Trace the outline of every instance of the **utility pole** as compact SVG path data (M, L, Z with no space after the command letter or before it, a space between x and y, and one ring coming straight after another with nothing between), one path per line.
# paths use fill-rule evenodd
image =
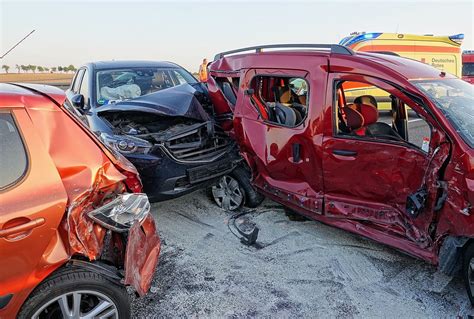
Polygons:
M36 31L34 30L33 30L29 33L19 41L11 48L5 53L0 57L0 59L2 59L10 52L15 48L33 33Z

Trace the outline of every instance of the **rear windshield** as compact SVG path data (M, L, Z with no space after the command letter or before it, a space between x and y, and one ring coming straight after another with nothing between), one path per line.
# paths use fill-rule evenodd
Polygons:
M140 68L112 69L98 71L96 76L97 98L97 103L99 106L119 101L132 99L164 89L187 83L197 83L196 79L189 73L183 69L177 68L168 68L142 67Z
M432 80L412 81L416 86L428 95L431 100L443 113L464 140L471 148L474 147L474 86L460 79Z

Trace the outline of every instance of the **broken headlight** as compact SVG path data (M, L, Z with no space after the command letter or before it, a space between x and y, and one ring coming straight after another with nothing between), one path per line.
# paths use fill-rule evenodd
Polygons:
M142 193L131 193L117 195L119 196L105 205L98 208L88 213L88 216L94 221L108 229L118 232L125 232L132 226L135 221L142 221L150 211L150 204L147 195Z
M147 154L151 148L152 144L145 140L138 138L130 136L122 135L112 135L105 133L101 133L100 137L105 144L118 151L124 154Z

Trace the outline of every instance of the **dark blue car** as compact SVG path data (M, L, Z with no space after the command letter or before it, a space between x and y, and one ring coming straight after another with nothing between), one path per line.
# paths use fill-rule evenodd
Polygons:
M79 68L67 93L66 107L84 121L101 139L108 146L126 156L138 169L146 191L151 201L160 201L176 197L211 184L234 169L241 160L234 143L215 123L212 117L212 106L209 101L206 87L200 83L187 71L174 63L164 62L129 61L91 62Z

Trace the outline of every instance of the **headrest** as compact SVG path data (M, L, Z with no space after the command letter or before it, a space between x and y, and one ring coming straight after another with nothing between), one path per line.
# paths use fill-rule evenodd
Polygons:
M374 106L376 108L378 108L377 101L374 96L368 95L363 95L358 97L354 100L354 104L366 104Z
M346 125L352 130L356 130L364 126L364 119L361 113L354 109L350 107L344 107L344 112L346 120Z
M377 122L379 117L378 110L376 107L368 104L355 104L356 108L357 111L363 116L364 120L364 125L366 126Z
M162 72L157 72L154 77L152 83L156 85L161 85L165 84L165 80L164 76Z

